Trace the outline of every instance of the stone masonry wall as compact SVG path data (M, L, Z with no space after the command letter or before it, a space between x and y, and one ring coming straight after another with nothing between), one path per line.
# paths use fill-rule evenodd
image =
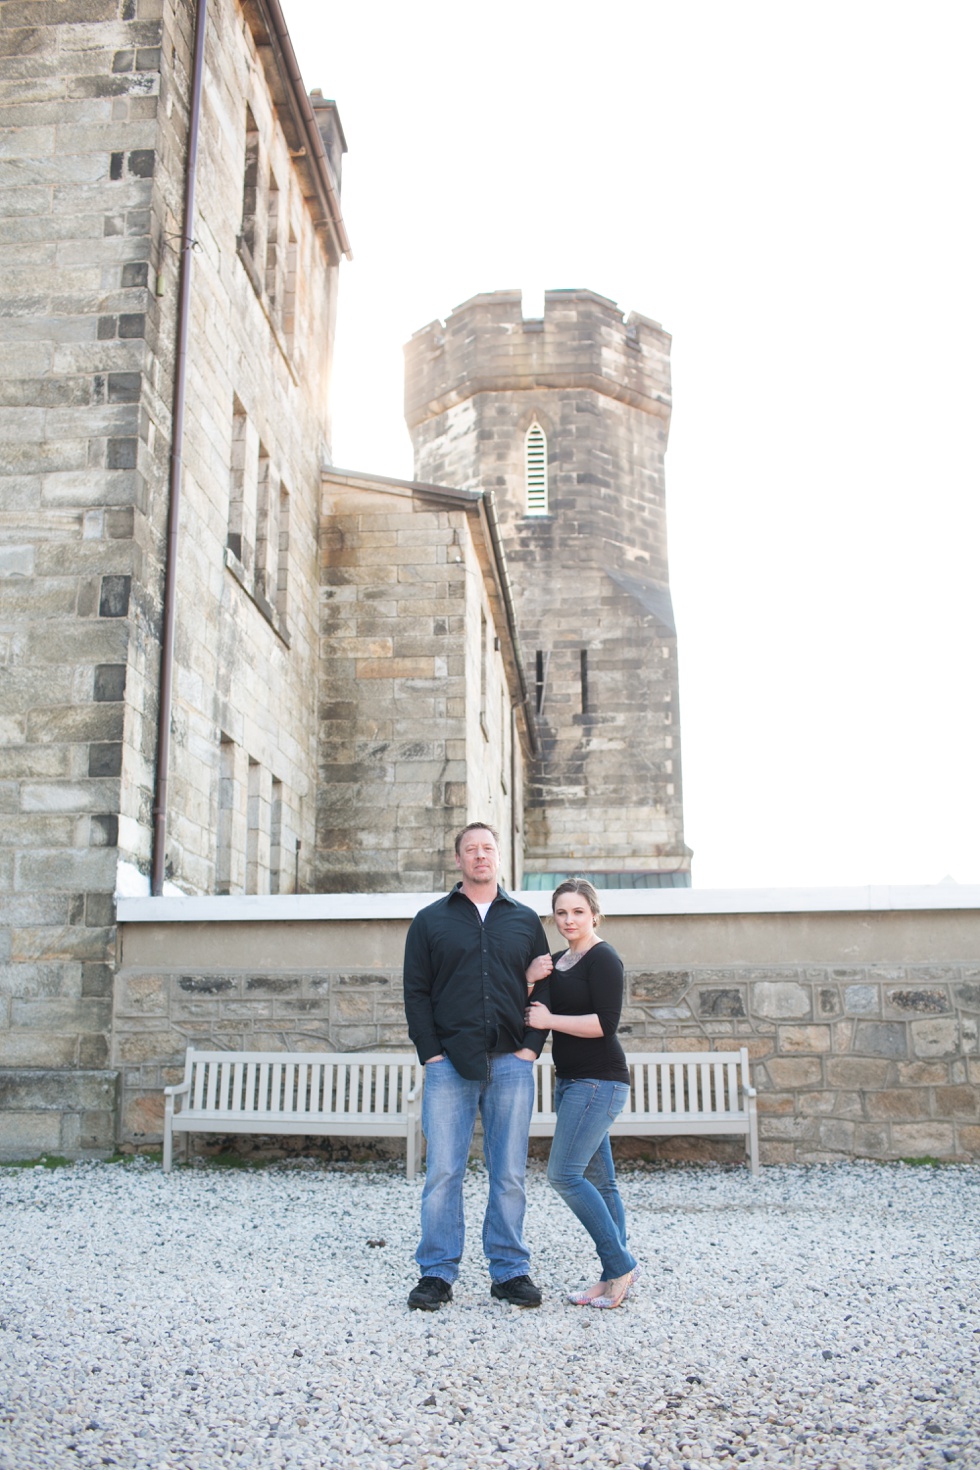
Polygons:
M980 1159L980 960L840 964L826 961L774 964L742 961L628 969L622 1036L626 1050L696 1050L747 1045L759 1098L760 1138L764 1163L815 1163L848 1157ZM358 926L252 926L255 964L188 967L125 963L119 980L114 1023L115 1059L123 1074L122 1140L128 1147L159 1142L163 1085L180 1078L186 1044L277 1049L407 1049L401 1000L400 959L406 923L392 922ZM176 950L204 954L212 948L202 930L190 945L172 926L162 926L155 938L125 930L123 950L148 961ZM648 1157L738 1157L741 1146L681 1139L638 1143L630 1149ZM608 921L608 937L615 943L617 926L637 953L636 935L648 932L655 945L659 920ZM690 919L684 932L693 951L710 925ZM243 940L229 934L223 948L228 956L239 954ZM777 935L791 924L772 917Z
M78 1095L70 1110L81 1146L100 1147L116 1116L83 1101L82 1071L105 1100L115 948L113 901L119 858L146 874L150 853L176 319L194 7L170 0L13 0L0 6L0 308L6 350L0 356L0 632L3 708L0 724L0 1054L4 1067L35 1070L33 1098ZM314 829L317 528L320 465L329 457L328 389L339 255L319 205L259 0L212 0L206 37L179 557L168 876L189 891L288 891L311 880ZM338 190L342 134L332 107L317 108Z
M141 686L146 634L155 619L159 515L153 508L165 476L167 412L145 412L143 386L153 372L157 402L168 394L165 341L172 337L175 299L150 289L157 270L168 272L163 245L171 163L159 143L163 41L180 50L184 37L159 0L68 0L56 6L22 0L0 7L0 309L5 347L0 357L0 646L4 713L0 727L0 887L4 928L0 932L0 1054L7 1068L73 1068L62 1094L102 1090L108 1053L115 937L112 903L117 854L132 809L123 798L126 756L138 759L153 721L154 701ZM76 1144L98 1146L115 1124L88 1101L74 1114ZM184 123L179 90L171 102L170 135L177 140Z

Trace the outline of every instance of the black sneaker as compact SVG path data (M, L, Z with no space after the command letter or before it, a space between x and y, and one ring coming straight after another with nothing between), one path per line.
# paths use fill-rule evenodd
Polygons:
M423 1276L408 1297L408 1308L430 1311L438 1310L443 1304L452 1301L452 1290L450 1284L442 1279L430 1276Z
M542 1292L527 1275L522 1275L503 1282L494 1282L491 1287L491 1297L522 1308L531 1308L540 1306L542 1299Z

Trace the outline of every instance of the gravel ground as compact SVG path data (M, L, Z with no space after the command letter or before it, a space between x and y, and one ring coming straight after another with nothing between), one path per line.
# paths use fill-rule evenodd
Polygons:
M622 1311L602 1312L565 1305L562 1293L594 1278L590 1242L533 1165L529 1177L528 1238L545 1303L537 1312L491 1303L478 1242L486 1179L480 1167L466 1181L470 1243L453 1305L437 1313L408 1312L421 1182L408 1183L397 1167L278 1166L239 1172L211 1165L162 1174L158 1163L138 1162L0 1171L0 1464L8 1470L114 1466L210 1470L220 1467L565 1467L711 1467L743 1463L796 1470L980 1466L980 1166L851 1165L767 1169L755 1184L744 1169L712 1167L626 1171L621 1183L643 1277Z

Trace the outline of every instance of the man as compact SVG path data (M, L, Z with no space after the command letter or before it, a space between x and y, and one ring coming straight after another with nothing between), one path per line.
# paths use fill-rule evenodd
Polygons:
M421 910L410 927L405 948L404 992L408 1031L425 1066L422 1121L427 1144L427 1170L421 1209L421 1238L415 1258L422 1275L407 1301L411 1309L436 1310L450 1300L464 1246L462 1187L478 1109L482 1118L489 1191L482 1239L491 1274L491 1296L523 1308L540 1306L541 1293L528 1276L529 1254L523 1239L525 1166L534 1091L533 1068L547 1034L525 1028L526 969L532 959L549 951L539 917L497 886L500 853L495 830L484 823L471 823L455 838L455 860L462 879L447 896Z

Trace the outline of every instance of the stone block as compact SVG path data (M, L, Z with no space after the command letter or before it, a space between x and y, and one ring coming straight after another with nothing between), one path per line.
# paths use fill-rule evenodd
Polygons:
M177 982L179 991L191 996L210 995L208 996L224 995L238 989L239 981L226 976L206 975L182 975Z
M202 1044L207 1036L189 1038L181 1032L191 1032L192 1027L188 1024L179 1032L174 1031L168 1026L137 1032L118 1031L114 1041L115 1059L121 1065L131 1065L151 1062L159 1066L177 1065L183 1060L188 1044Z
M900 1156L907 1158L925 1157L946 1158L954 1156L955 1150L954 1128L950 1123L929 1122L902 1124L892 1124L891 1133L893 1150Z
M855 1029L853 1047L854 1052L866 1056L876 1056L900 1059L906 1057L908 1052L908 1042L905 1023L861 1021L856 1024Z
M817 1140L821 1148L831 1152L849 1155L853 1153L854 1138L856 1125L852 1122L835 1118L819 1119L817 1126Z
M651 1002L657 1004L676 1005L683 997L691 985L692 977L690 971L646 971L626 970L627 994L634 1003Z
M949 1081L949 1073L948 1062L910 1062L899 1064L896 1070L896 1079L901 1086L916 1086L941 1085Z
M121 1136L126 1139L141 1140L148 1138L154 1140L162 1138L164 1120L165 1100L162 1089L160 1091L134 1097L127 1098L123 1107L121 1121Z
M339 1022L365 1022L373 1018L373 999L368 995L360 995L356 993L350 992L336 995L332 1009L332 1017Z
M961 1051L959 1027L955 1019L936 1020L913 1021L910 1025L913 1055L920 1058L953 1057Z
M814 1053L828 1052L831 1048L831 1030L829 1026L810 1025L808 1026L779 1026L777 1033L778 1038L777 1049L780 1053L793 1054L809 1052Z
M891 1153L887 1129L869 1124L857 1124L854 1129L853 1142L853 1155L862 1158L887 1158Z
M773 1087L780 1091L819 1086L823 1080L823 1064L819 1057L771 1057L765 1064Z
M793 1093L762 1092L758 1098L757 1105L759 1116L786 1116L794 1114L796 1110L796 1099ZM807 1098L815 1095L807 1093Z
M959 1086L940 1086L935 1088L933 1093L935 1113L944 1118L969 1120L977 1117L980 1112L980 1089L966 1085Z
M862 1091L879 1090L886 1085L892 1064L886 1060L877 1060L860 1057L832 1057L827 1059L826 1066L827 1081L830 1086L850 1090Z
M970 1126L960 1126L957 1130L958 1153L966 1154L975 1159L980 1158L980 1127Z
M875 1016L880 1014L880 991L877 986L862 984L851 984L843 987L843 1005L846 1014L856 1016Z
M764 1115L759 1117L759 1130L761 1138L772 1139L791 1139L797 1141L814 1138L816 1125L814 1121L796 1113L792 1115Z
M752 1013L774 1020L805 1018L811 1014L811 999L809 991L798 983L789 981L759 981L750 986L750 1009Z
M69 1068L75 1064L77 1056L77 1038L70 1035L50 1035L30 1030L11 1030L4 1036L4 1065L16 1068Z
M61 1119L59 1114L52 1112L5 1111L0 1112L0 1160L19 1160L35 1158L43 1153L61 1154Z
M865 1100L868 1118L874 1121L909 1121L928 1117L930 1112L928 1090L921 1088L897 1088L868 1093Z
M169 1001L169 983L167 977L159 975L131 974L121 972L116 979L116 1015L120 1017L133 1016L163 1016L167 1013Z
M954 990L954 995L958 1005L967 1010L980 1011L980 984L964 984L957 986Z
M949 998L945 990L927 989L891 989L886 992L887 1004L890 1012L908 1015L927 1015L948 1014L950 1010Z
M700 1016L704 1018L716 1018L723 1017L744 1018L746 1014L742 993L738 988L699 989L698 994L698 1007Z

